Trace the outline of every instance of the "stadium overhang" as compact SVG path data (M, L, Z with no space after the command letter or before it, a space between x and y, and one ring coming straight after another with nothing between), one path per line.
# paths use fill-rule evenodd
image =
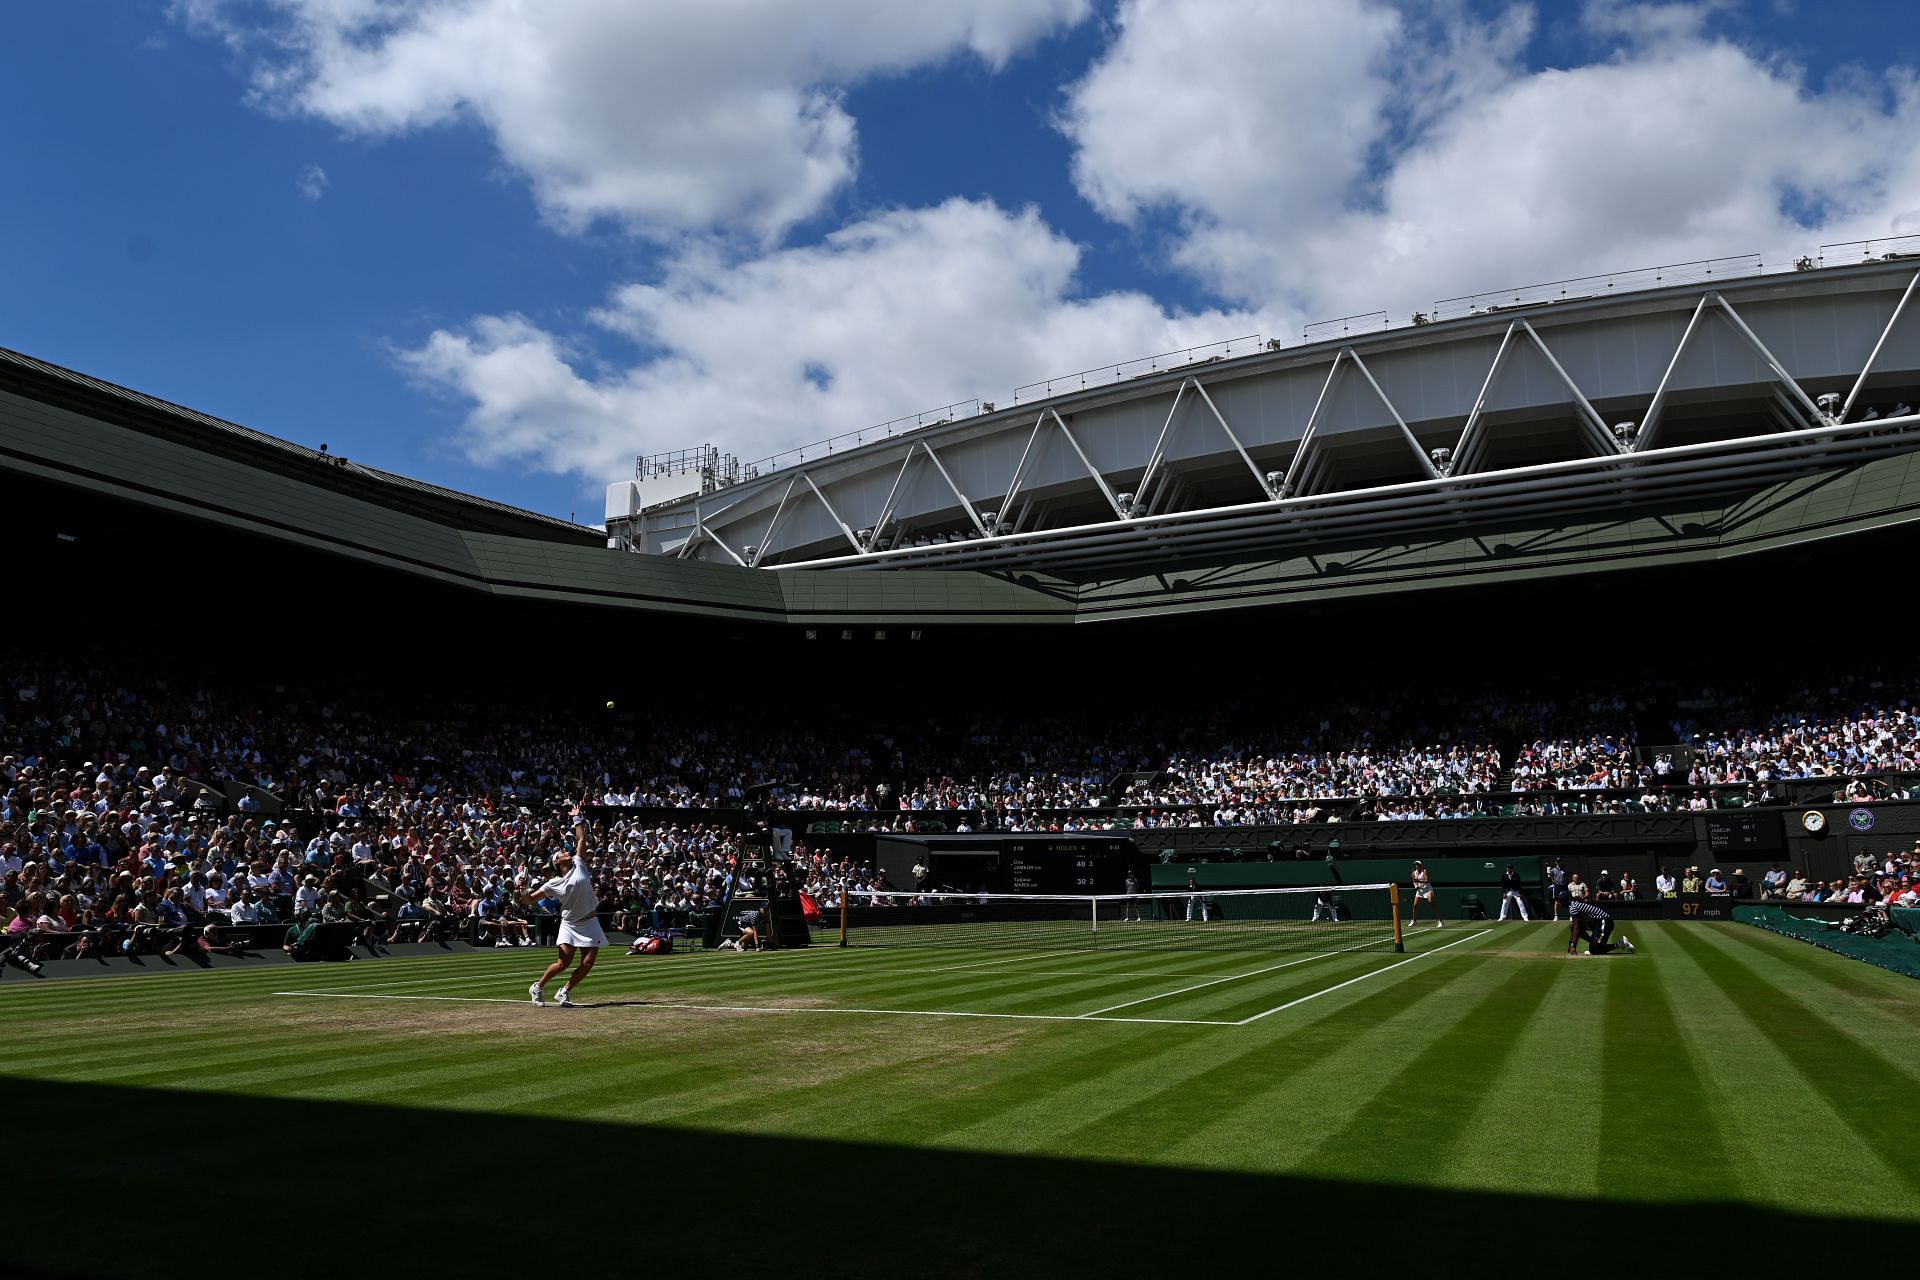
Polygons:
M1779 274L1720 275L1666 271L1649 287L1490 302L1437 322L1205 362L1052 396L1029 406L903 428L876 439L733 472L724 485L638 510L637 487L610 504L608 531L621 546L662 556L759 568L858 570L936 568L1044 572L1075 580L1354 542L1377 544L1459 528L1609 516L1669 503L1709 504L1774 484L1911 450L1911 406L1920 402L1920 261L1890 253L1866 262Z
M1040 626L1234 612L1480 585L1569 582L1595 574L1725 564L1887 531L1920 530L1920 420L1911 414L1780 430L1757 440L1675 442L1658 448L1254 504L1228 512L1171 512L1117 526L1099 522L1034 532L1032 546L1057 548L1063 571L1038 570L1013 560L950 568L910 562L887 573L822 572L813 568L759 569L608 549L601 533L366 469L11 353L0 352L0 513L115 510L119 535L137 540L142 521L321 556L337 568L331 579L349 585L356 567L490 598L611 610L629 616L814 627L953 625ZM948 553L994 553L998 540L976 538ZM1577 495L1606 493L1599 509Z

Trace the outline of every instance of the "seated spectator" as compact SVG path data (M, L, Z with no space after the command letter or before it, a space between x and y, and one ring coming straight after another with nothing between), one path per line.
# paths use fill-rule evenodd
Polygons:
M426 919L420 904L411 898L405 898L394 914L393 928L386 939L388 943L411 942L420 940L425 931Z
M1777 900L1786 895L1788 878L1780 863L1775 862L1762 878L1760 895L1761 901Z

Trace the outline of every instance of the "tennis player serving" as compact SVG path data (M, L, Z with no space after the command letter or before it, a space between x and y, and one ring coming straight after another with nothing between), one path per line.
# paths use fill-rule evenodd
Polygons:
M562 849L554 858L558 874L527 896L553 896L561 906L561 922L557 938L558 956L538 981L528 987L533 1005L545 1006L544 991L547 984L574 965L577 954L579 963L557 995L556 1003L563 1007L572 1006L571 992L583 981L594 966L599 949L608 942L597 918L598 900L590 879L586 858L587 824L582 815L583 801L573 806L575 846L571 852Z

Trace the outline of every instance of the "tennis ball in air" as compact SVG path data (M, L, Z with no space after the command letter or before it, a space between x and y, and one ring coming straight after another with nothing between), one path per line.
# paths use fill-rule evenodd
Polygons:
M615 703L613 700L609 700L604 704L609 711L615 708Z

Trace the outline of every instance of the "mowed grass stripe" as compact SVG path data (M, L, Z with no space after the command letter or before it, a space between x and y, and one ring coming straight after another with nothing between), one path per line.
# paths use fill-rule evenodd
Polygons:
M456 1050L415 1044L410 1057L396 1058L357 1078L344 1079L334 1083L312 1079L300 1081L294 1089L269 1091L276 1096L325 1097L391 1105L443 1109L467 1109L473 1096L512 1080L523 1079L539 1068L532 1054L518 1048L505 1050L497 1043L469 1044Z
M1065 1126L1081 1125L1099 1109L1152 1089L1195 1056L1218 1051L1193 1039L1218 1032L1184 1027L1142 1027L1103 1035L1093 1047L1064 1029L1043 1029L1022 1048L1029 1054L1044 1054L1044 1064L1009 1078L999 1058L961 1055L944 1067L940 1086L917 1098L858 1106L858 1131L884 1136L894 1125L910 1125L910 1131L964 1146L972 1137L985 1144L988 1134L996 1134L1003 1151L1009 1134L1018 1134L1018 1151L1042 1146ZM955 1078L972 1067L972 1077Z
M1429 995L1393 1018L1385 1027L1349 1034L1348 1042L1302 1065L1281 1084L1258 1080L1241 1097L1191 1132L1174 1136L1168 1155L1185 1163L1214 1163L1217 1151L1236 1148L1252 1153L1261 1168L1297 1172L1314 1151L1332 1142L1339 1130L1362 1119L1409 1060L1418 1057L1457 1026L1461 1011L1499 985L1512 966L1491 956L1480 956L1429 975ZM1417 966L1381 977L1380 982L1416 981ZM1265 1021L1248 1029L1269 1036ZM1418 1148L1419 1138L1401 1134ZM1373 1018L1362 1013L1363 1026Z
M689 1128L847 1138L849 1124L891 1114L895 1121L878 1129L879 1140L898 1143L907 1134L918 1140L920 1130L913 1113L916 1105L943 1092L956 1066L974 1057L1006 1062L1000 1054L1016 1049L1023 1053L1034 1046L1024 1031L996 1041L986 1050L956 1024L936 1024L905 1053L899 1040L878 1023L836 1039L829 1048L801 1020L755 1020L752 1027L727 1026L727 1044L708 1056L705 1077L667 1093L657 1069L631 1059L610 1065L608 1074L565 1081L554 1099L566 1114L582 1110Z
M1661 955L1663 978L1677 995L1680 1028L1710 1090L1717 1125L1743 1183L1744 1199L1794 1210L1827 1203L1843 1203L1866 1213L1899 1213L1911 1210L1911 1198L1898 1190L1898 1181L1877 1153L1858 1138L1822 1095L1801 1086L1798 1069L1773 1043L1757 1033L1742 1010L1718 992L1692 955L1675 945ZM1691 925L1695 938L1712 936L1713 926Z
M1499 1075L1520 1041L1516 1031L1531 1022L1565 970L1549 963L1528 963L1501 966L1509 970L1494 986L1467 1003L1459 991L1448 996L1452 1025L1412 1058L1370 1098L1355 1103L1353 1115L1300 1162L1303 1171L1339 1177L1394 1181L1421 1180L1451 1163L1466 1134L1488 1080Z
M176 1087L272 1096L299 1091L299 1085L333 1075L368 1077L384 1063L430 1054L432 1049L416 1041L405 1043L385 1042L389 1047L371 1047L363 1038L332 1046L327 1036L315 1036L301 1049L262 1052L244 1043L227 1042L232 1046L218 1053L204 1054L191 1052L192 1040L182 1037L143 1066L88 1071L84 1078L92 1083L111 1083L125 1087Z
M921 1141L941 1145L967 1145L966 1136L986 1132L1043 1135L1057 1131L1065 1122L1081 1122L1105 1100L1127 1099L1164 1078L1188 1055L1194 1037L1213 1034L1206 1028L1136 1026L1115 1029L1092 1040L1070 1028L1047 1032L1027 1045L1017 1068L1000 1055L966 1055L951 1065L941 1090L900 1100L894 1107L857 1109L839 1136L888 1140L905 1113Z
M555 1045L539 1039L514 1039L504 1043L490 1036L478 1050L492 1068L464 1086L456 1098L436 1097L428 1084L402 1081L384 1084L378 1099L402 1105L438 1105L469 1109L491 1106L521 1090L524 1081L538 1082L540 1097L566 1096L578 1115L621 1118L639 1103L646 1107L633 1118L657 1120L677 1109L695 1109L726 1097L733 1086L734 1060L751 1061L762 1088L769 1080L764 1060L735 1052L723 1037L715 1036L704 1053L661 1053L651 1044L626 1038L582 1048L576 1040L566 1042L567 1071L561 1076L554 1075Z
M1614 1198L1671 1201L1737 1198L1742 1183L1718 1130L1710 1090L1681 1035L1667 988L1672 973L1640 956L1580 957L1571 963L1605 967L1604 1038L1598 1099L1569 1090L1562 1106L1600 1105L1602 1109L1597 1178L1601 1193Z
M1109 975L1096 970L1080 975L1049 966L1035 973L1033 965L1055 966L1058 958L1036 956L1028 963L975 969L960 968L939 972L909 970L877 971L828 978L787 976L773 988L745 972L738 987L743 1003L763 1002L771 994L881 1008L1065 1014L1082 1012L1088 1007L1153 993L1155 986L1180 979ZM1232 975L1235 966L1259 965L1264 957L1257 954L1222 957L1216 976ZM696 997L716 995L710 988L680 983L675 990Z
M1710 981L1792 1063L1803 1080L1914 1195L1920 1195L1920 1170L1913 1164L1910 1139L1891 1118L1909 1114L1914 1094L1913 1077L1901 1066L1822 1017L1786 989L1763 977L1752 965L1701 938L1676 933L1676 943L1694 959ZM1849 963L1837 956L1834 963Z
M1769 975L1786 982L1802 977L1847 997L1847 1025L1863 1030L1862 1022L1877 1022L1884 1033L1920 1050L1920 981L1831 953L1814 945L1747 925L1716 925L1705 928L1700 936L1723 949L1746 956L1753 963L1766 965Z
M0 985L0 1006L24 1015L41 1006L58 1013L93 1004L136 1003L143 1005L225 998L232 991L253 983L269 983L298 975L309 979L375 971L396 977L427 966L477 965L505 957L506 953L468 952L336 962L312 962L304 964L263 963L257 967L202 970L192 966L162 971L51 979Z
M8 1045L0 1051L0 1072L35 1074L59 1072L63 1078L90 1078L86 1075L133 1059L147 1065L157 1056L177 1054L183 1041L195 1039L196 1025L188 1020L174 1026L145 1028L135 1031L113 1029L79 1039L69 1030L63 1044ZM271 1051L284 1048L298 1053L304 1046L310 1053L315 1031L305 1027L293 1031L266 1026L257 1039L248 1038L247 1051ZM188 1063L209 1062L213 1050L202 1048L182 1060Z
M1227 1020L1220 1010L1247 1001L1244 991L1313 990L1382 965L1392 958L1361 952L1342 954L1333 952L1304 955L1255 951L1233 954L1231 964L1184 979L1128 979L1099 991L1073 981L1057 986L1041 985L1027 993L1031 999L1002 1001L1003 992L983 991L981 1004L965 1006L995 1011L1102 1016L1118 1018L1188 1018L1204 1020ZM1275 1001L1255 996L1264 1009Z
M1485 958L1476 961L1408 967L1397 981L1389 978L1376 985L1359 985L1313 1006L1304 1018L1264 1024L1193 1044L1188 1067L1129 1100L1111 1099L1047 1143L1049 1149L1125 1160L1139 1158L1142 1134L1155 1134L1155 1145L1169 1141L1169 1120L1188 1125L1239 1113L1253 1093L1266 1117L1261 1129L1247 1137L1259 1138L1299 1119L1290 1103L1289 1082L1345 1050L1359 1062L1409 1031L1399 1017L1475 971Z
M885 1049L823 1079L812 1080L805 1089L781 1089L773 1086L780 1073L779 1056L770 1046L800 1036L813 1043L806 1027L792 1024L783 1029L778 1018L766 1023L761 1043L769 1047L754 1052L747 1076L755 1084L741 1096L691 1097L657 1105L659 1121L694 1127L731 1129L773 1122L779 1117L796 1113L832 1115L861 1106L867 1099L940 1064L955 1052L949 1037L954 1028L928 1026L918 1037L879 1037Z
M1876 1014L1891 1005L1886 992L1875 993L1871 999L1856 999L1831 980L1837 976L1844 982L1859 974L1880 972L1858 961L1810 947L1804 949L1815 965L1806 967L1801 956L1754 945L1770 935L1750 927L1710 925L1689 936L1780 990L1788 991L1815 1023L1867 1047L1907 1080L1910 1091L1920 1095L1920 1067L1913 1063L1920 1055L1920 1029L1898 1017L1877 1018ZM1920 1000L1920 986L1894 987L1908 1001ZM1891 982L1913 984L1914 980L1887 974Z
M820 998L842 995L866 1004L876 991L894 999L896 1006L927 992L1009 990L1019 987L1040 987L1077 980L1050 975L1036 978L1019 967L943 973L868 964L855 967L794 965L776 968L762 964L765 957L750 955L706 973L623 971L605 976L599 967L582 987L582 997L604 998L611 994L670 999L686 996L693 1003L707 998L721 1004L738 995L745 1004L789 997ZM1085 980L1101 981L1095 973Z
M0 1008L27 1019L37 1014L63 1019L82 1009L104 1013L119 1008L193 1007L207 1000L222 1002L241 992L282 988L362 990L396 981L405 982L440 977L456 982L482 975L498 978L525 971L529 982L555 957L551 948L516 948L298 964L263 964L257 967L201 970L194 967L100 977L54 979L0 985ZM696 952L646 959L649 964L721 969L733 958L732 953ZM770 953L768 959L832 962L835 957L807 952ZM614 947L602 952L601 973L621 955Z
M1145 1007L1161 1016L1206 1017L1232 1022L1267 1014L1319 992L1330 992L1321 999L1337 998L1334 987L1392 969L1409 971L1430 964L1442 964L1482 945L1476 932L1460 935L1436 933L1417 940L1409 939L1406 953L1366 951L1334 956L1329 962L1295 969L1285 969L1271 975L1207 989L1166 1004ZM1279 1016L1297 1016L1291 1009Z
M1573 1196L1596 1196L1601 1107L1589 1105L1567 1106L1569 1064L1586 1064L1576 1077L1580 1088L1592 1088L1594 1063L1601 1061L1603 1019L1599 1014L1604 975L1575 967L1583 962L1564 958L1565 927L1534 928L1532 937L1516 940L1512 948L1524 952L1507 963L1549 970L1556 976L1530 1020L1520 1024L1496 1019L1477 1028L1482 1036L1510 1041L1501 1066L1481 1081L1482 1093L1447 1162L1432 1172L1435 1179L1449 1185L1526 1195L1551 1187Z
M852 1037L825 1053L797 1022L762 1023L767 1034L733 1038L726 1053L708 1056L705 1071L696 1078L663 1077L656 1067L630 1057L596 1064L595 1071L552 1081L531 1070L521 1078L537 1082L531 1096L511 1089L474 1095L474 1104L491 1109L534 1109L555 1114L595 1114L688 1128L816 1136L837 1131L839 1119L895 1098L924 1096L919 1082L940 1079L949 1063L966 1050L947 1037L918 1045L918 1051L903 1055L897 1042L877 1033ZM803 1075L795 1077L793 1064L804 1062Z

